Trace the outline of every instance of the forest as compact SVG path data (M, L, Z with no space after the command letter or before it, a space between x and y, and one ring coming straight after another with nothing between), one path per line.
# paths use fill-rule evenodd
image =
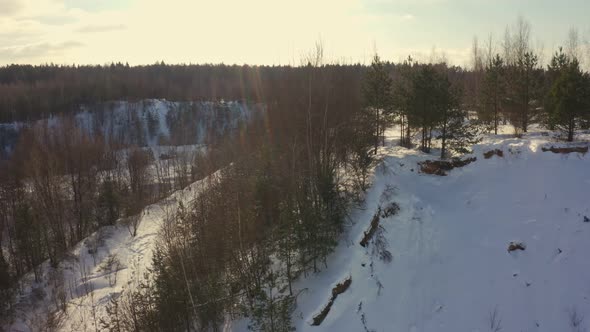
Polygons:
M0 315L5 320L14 313L14 299L19 291L19 279L31 272L37 277L39 268L47 259L59 275L58 265L75 245L104 226L124 224L134 237L142 209L197 180L205 179L208 189L189 204L183 205L163 223L150 270L138 287L111 299L96 329L107 331L220 331L227 318L249 317L251 331L292 331L292 312L301 291L292 284L327 267L327 259L350 224L348 214L351 208L362 205L387 128L399 127L399 144L447 159L465 154L483 133L496 133L500 124L512 124L515 137L524 134L533 124L561 132L563 141L575 141L577 131L590 129L590 75L581 65L574 37L552 55L549 64L541 65L540 54L530 44L530 25L521 19L502 41L481 46L474 40L472 66L467 69L437 61L420 62L410 58L400 63L387 62L375 54L370 65L325 63L321 43L296 67L282 66L170 65L163 63L134 67L120 63L103 66L11 65L0 68L0 123L29 122L50 117L59 119L60 126L30 125L20 131L15 149L7 159L0 161ZM181 150L182 142L169 142L179 150L173 155L155 155L146 147L80 129L73 116L81 106L117 100L137 101L145 99L164 99L176 101L243 101L265 104L265 114L229 135L207 140L205 150ZM56 275L53 303L61 310L66 311L66 291ZM59 319L46 319L47 329L59 326Z

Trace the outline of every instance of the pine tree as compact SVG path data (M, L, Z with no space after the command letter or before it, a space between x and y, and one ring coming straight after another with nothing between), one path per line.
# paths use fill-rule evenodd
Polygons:
M118 192L116 188L116 184L114 181L106 180L102 184L98 197L98 211L97 216L99 220L99 226L108 225L114 225L118 219L120 215L120 211L121 199Z
M408 125L417 128L421 128L421 150L425 152L430 152L432 139L432 131L440 121L440 117L442 116L440 103L441 101L440 90L441 78L434 65L423 65L417 74L413 77L411 93L409 100Z
M513 119L516 123L515 125L520 126L523 132L527 132L530 122L536 114L534 113L535 108L533 104L537 96L539 80L537 73L538 60L538 56L531 52L526 52L523 57L518 60L517 66L516 99L516 104L518 105L517 114Z
M413 65L414 61L410 56L402 63L396 65L397 73L396 79L394 82L394 89L392 93L392 102L394 109L393 113L400 126L400 145L409 148L411 147L411 129L409 121L409 113L411 110L411 97L413 93L412 89L413 85L413 76L416 71Z
M587 73L583 73L580 69L578 60L564 57L562 52L555 54L551 65L552 69L560 73L554 82L549 93L547 105L550 124L563 131L567 137L567 141L573 141L575 132L583 118L588 116L590 107L590 80Z
M374 154L376 154L380 138L383 134L388 123L388 119L392 112L392 91L393 83L387 72L385 65L381 60L377 54L375 54L370 68L365 79L363 90L363 94L365 106L365 112L371 112L374 123L372 130L374 145Z
M468 147L475 143L479 140L481 128L476 121L469 120L467 111L461 109L461 105L460 101L462 94L461 90L451 85L448 77L441 75L437 75L434 96L436 96L436 106L438 113L435 117L437 124L439 134L436 138L441 140L441 159L445 158L452 153L469 153Z
M248 328L252 331L287 332L296 331L292 324L291 317L295 304L295 300L294 296L281 292L279 288L280 278L280 274L270 268L265 275L262 286L257 289L253 304L251 315L251 322Z
M490 114L493 122L494 134L498 135L498 128L500 117L501 107L501 103L505 93L504 74L504 62L498 53L494 58L490 60L486 68L484 86L484 93L483 91L486 114Z
M439 78L437 83L435 96L436 95L438 107L441 113L441 128L439 137L441 140L441 159L446 157L449 141L459 139L458 135L463 128L463 124L467 113L459 109L459 105L457 95L459 94L451 90L449 80L445 78Z
M370 168L374 161L372 149L374 142L373 138L366 134L373 131L373 126L374 122L368 112L359 112L354 119L350 129L351 133L351 163L355 178L357 190L360 192L364 192L367 188L368 174Z

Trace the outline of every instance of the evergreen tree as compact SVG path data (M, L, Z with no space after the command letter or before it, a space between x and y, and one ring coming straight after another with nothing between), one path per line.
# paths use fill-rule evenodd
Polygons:
M408 125L416 128L420 128L421 132L421 142L420 149L425 152L430 152L432 139L432 131L440 121L441 112L441 108L440 104L441 100L440 92L441 86L441 76L433 65L423 65L417 74L413 77L411 93L409 101Z
M392 89L393 83L387 72L385 65L381 60L377 54L375 54L370 68L365 79L363 90L363 94L365 107L364 111L372 114L374 123L372 131L374 146L374 153L376 155L380 137L383 135L388 122L389 117L392 112Z
M114 181L106 180L102 184L98 197L98 211L97 216L99 220L99 226L110 225L114 225L118 219L120 215L120 211L121 199L117 189L116 188L116 184Z
M571 59L563 52L563 48L559 47L558 51L554 54L549 65L547 69L547 75L549 79L550 83L554 83L558 78L561 74L564 69L570 64L573 59Z
M547 105L549 117L549 121L551 125L563 131L567 137L567 141L573 141L576 128L580 128L580 123L584 118L588 116L590 108L590 80L587 73L582 73L577 59L570 59L561 52L555 55L551 64L552 70L559 72L557 79L554 82L549 93Z
M501 107L501 103L505 93L504 70L504 61L497 53L494 58L491 59L486 67L484 85L483 98L484 96L485 113L491 115L494 129L494 134L498 135L498 128L500 117Z
M20 203L16 208L15 225L15 237L16 249L28 268L32 269L34 273L36 282L38 281L40 276L38 266L43 260L45 258L44 245L49 246L47 238L47 231L39 222L35 217L29 203L25 201Z
M253 331L261 331L284 332L296 331L292 324L291 317L295 304L295 298L291 295L285 294L279 290L280 277L278 273L270 268L263 279L263 285L257 289L256 296L254 297L253 306L251 314L251 324L247 327Z
M409 113L411 110L411 97L413 93L412 88L414 71L413 60L410 55L403 63L397 66L399 74L395 83L393 94L393 104L395 108L395 113L400 125L400 145L407 147L411 147L411 128L409 120Z
M462 154L468 153L471 151L467 148L481 140L482 127L477 121L469 120L466 111L462 110L456 105L451 104L449 108L445 111L440 136L436 137L442 141L441 158L445 158L449 156L450 152Z
M552 131L556 129L556 124L551 118L551 110L552 106L548 104L552 101L551 100L550 96L552 88L554 84L560 76L564 69L569 64L570 60L568 56L564 52L562 47L559 47L552 57L550 63L547 67L545 74L545 82L544 91L546 91L544 98L544 109L542 123L546 126Z
M520 127L523 132L527 132L530 123L536 114L535 113L536 108L534 103L538 95L539 87L538 64L538 56L532 52L525 52L523 56L518 59L516 71L515 101L516 105L516 113L512 119L513 124Z
M357 190L360 192L364 192L367 188L368 172L374 161L372 149L374 142L373 138L366 134L374 131L373 126L374 122L371 116L368 112L359 112L353 121L352 128L350 128L351 136L351 163L353 172L354 172Z
M452 91L448 79L440 77L438 80L435 94L437 99L437 103L441 118L439 139L441 140L441 158L445 158L447 156L449 146L456 150L455 148L463 145L465 135L466 131L465 122L468 113L459 109L458 95L460 94L456 91Z

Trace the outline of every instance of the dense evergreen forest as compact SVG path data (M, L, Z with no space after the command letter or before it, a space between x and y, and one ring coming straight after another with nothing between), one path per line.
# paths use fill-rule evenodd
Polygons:
M124 222L133 236L137 228L137 216L145 206L197 180L207 178L207 191L189 205L181 207L165 221L150 271L139 287L111 300L107 308L108 318L101 319L100 330L114 331L220 330L226 318L249 317L252 331L291 331L291 314L300 290L293 288L293 281L325 268L328 257L348 224L347 212L362 201L385 129L398 124L401 145L411 148L416 146L428 154L435 149L442 159L466 153L483 132L496 132L500 123L511 123L519 136L535 124L563 131L563 139L573 141L576 131L590 126L590 77L581 67L575 54L557 50L548 66L540 67L537 53L516 32L502 53L475 53L474 67L469 70L440 63L419 63L410 58L402 63L383 62L376 54L370 66L324 64L321 46L299 67L200 65L156 65L133 67L121 64L102 66L9 66L0 68L0 122L28 121L55 116L63 117L62 127L30 126L21 133L13 155L0 166L0 315L7 318L13 309L11 302L18 291L18 280L48 259L55 270L73 246L101 227ZM266 104L266 113L261 119L240 127L236 133L208 142L206 151L181 151L169 156L154 156L150 150L80 130L70 116L82 105L114 100L138 100L157 97L177 101L245 100ZM54 291L56 307L66 310L65 295ZM55 288L63 287L56 276ZM218 170L220 176L207 176Z

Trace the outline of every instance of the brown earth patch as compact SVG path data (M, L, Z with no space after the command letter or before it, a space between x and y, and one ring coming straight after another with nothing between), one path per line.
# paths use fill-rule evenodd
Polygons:
M498 149L494 149L496 150L491 150L483 153L485 159L489 159L493 156L496 155L499 157L503 157L503 151Z
M374 215L371 221L368 231L365 231L362 240L360 241L360 245L364 247L366 247L373 236L377 230L379 226L381 210L380 206L377 211Z
M518 250L524 251L526 248L525 244L520 242L511 242L508 247L508 252L510 252Z
M313 317L313 321L312 326L319 326L323 321L328 314L334 302L338 296L346 291L350 287L352 280L350 276L343 281L337 284L332 290L332 295L329 301L319 314Z
M476 156L471 158L462 159L458 158L454 158L450 160L429 160L422 162L418 163L421 169L419 170L423 173L437 175L442 176L446 176L448 171L452 170L454 168L463 167L477 160Z

